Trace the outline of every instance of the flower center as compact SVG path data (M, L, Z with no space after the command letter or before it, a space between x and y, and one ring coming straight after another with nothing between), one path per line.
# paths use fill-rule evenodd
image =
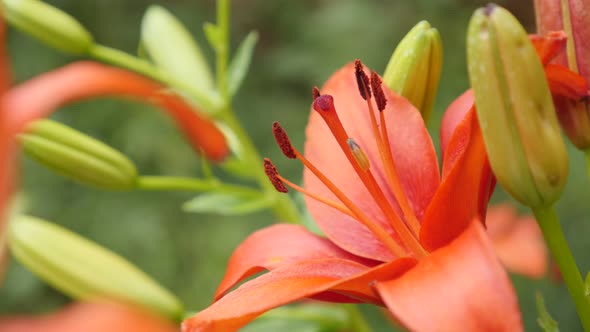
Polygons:
M273 123L273 132L278 145L287 157L293 159L297 158L338 198L338 202L314 194L282 177L269 159L265 159L265 171L277 189L282 192L286 192L285 184L290 187L337 210L350 216L365 226L397 257L414 256L418 258L426 256L427 252L420 244L418 240L420 225L401 186L391 151L386 124L383 112L387 101L383 92L381 80L377 74L373 72L370 80L364 72L361 62L357 60L355 73L360 94L367 103L367 109L370 114L372 130L379 152L387 180L388 185L393 193L401 209L403 216L398 215L372 173L369 161L362 149L353 138L348 135L339 118L334 105L333 97L329 95L320 95L319 90L314 88L313 93L314 99L313 108L323 119L356 173L392 227L399 236L400 244L393 238L374 220L369 217L326 176L316 167L293 147L284 129L277 123ZM379 114L379 124L373 106L372 91Z

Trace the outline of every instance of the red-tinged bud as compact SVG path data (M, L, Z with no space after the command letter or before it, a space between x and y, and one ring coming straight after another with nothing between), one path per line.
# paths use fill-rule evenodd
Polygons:
M289 191L288 190L284 184L279 178L278 175L279 177L278 171L270 159L266 158L264 158L264 169L266 174L273 185L277 191L282 193L286 193Z
M543 35L552 33L552 31L563 30L567 36L566 52L562 52L553 58L552 63L566 66L574 72L580 74L586 81L590 80L590 0L535 0L535 9L538 32ZM554 100L561 126L572 143L581 150L588 150L590 146L590 111L586 98L578 99L569 99L556 94L554 91ZM563 81L570 81L564 78Z
M274 122L272 126L273 134L275 138L277 144L280 148L283 153L287 158L294 159L296 158L296 155L292 145L288 136L286 132L282 127L279 122Z

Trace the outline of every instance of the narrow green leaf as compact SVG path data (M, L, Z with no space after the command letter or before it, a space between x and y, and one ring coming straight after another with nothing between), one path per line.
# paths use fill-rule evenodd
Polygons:
M233 96L238 91L249 69L251 62L254 50L258 40L258 33L255 31L251 31L243 41L238 48L229 66L228 71L229 93Z
M536 298L537 309L539 316L537 320L539 325L544 332L559 332L558 324L551 316L547 310L545 304L544 300L541 294L537 291Z
M213 79L210 68L200 47L183 24L167 10L159 6L154 5L148 8L144 16L141 27L141 45L149 55L156 65L171 75L176 79L185 83L193 87L206 95L214 93L214 86Z
M183 209L188 212L210 213L214 213L227 216L233 216L244 215L262 210L272 205L273 201L268 197L261 193L256 191L250 192L211 192L202 194L187 202L183 205Z
M39 219L27 216L19 216L10 221L8 240L10 251L21 263L41 278L57 289L74 298L79 299L109 298L132 303L174 319L180 318L183 312L182 306L178 299L143 272L123 258L105 248L55 224Z
M349 314L343 306L331 304L304 304L278 308L265 313L245 328L242 331L294 331L317 332L335 332L347 330L350 326L350 319Z

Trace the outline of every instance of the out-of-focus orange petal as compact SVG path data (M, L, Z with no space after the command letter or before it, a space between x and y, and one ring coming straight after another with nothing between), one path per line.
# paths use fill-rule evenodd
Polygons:
M46 332L128 332L171 332L178 331L178 327L169 322L131 307L113 303L83 302L73 304L58 312L47 315L32 317L6 317L0 318L0 332L35 332L39 331Z
M588 83L583 77L563 66L552 64L545 65L545 72L552 94L562 96L576 101L588 96Z
M491 207L487 214L486 224L488 234L492 240L497 254L503 265L511 272L523 275L532 278L541 278L546 275L548 267L547 249L541 232L535 219L531 216L519 217L514 208L508 204L503 204Z
M46 116L57 108L65 104L85 99L106 96L115 96L132 97L162 107L184 133L191 144L198 152L202 152L209 158L215 161L220 161L228 154L229 149L224 136L221 132L212 122L193 110L186 102L163 86L136 74L120 69L91 62L78 62L41 75L10 90L3 100L3 105L8 111L18 130L22 130L25 125L31 121Z
M0 283L1 285L7 260L7 254L4 231L5 227L7 210L13 190L14 185L15 171L12 159L15 152L13 138L10 134L10 130L9 125L6 120L6 110L2 106L2 100L7 89L10 83L10 72L5 47L5 41L6 27L2 15L0 15L0 155L4 159L0 164Z
M482 136L473 107L457 127L446 149L443 164L443 178L440 186L426 212L420 233L420 241L425 248L431 251L439 248L447 244L464 231L474 217L484 217L485 207L495 183L488 161Z
M368 266L376 264L374 262L355 256L341 249L325 238L316 235L308 231L303 226L286 224L275 224L252 234L236 248L228 263L226 273L217 290L214 299L216 300L223 296L227 291L246 278L264 270L272 270L280 266L303 260L326 258L340 258L358 262Z
M462 234L447 246L438 250L418 263L415 267L396 279L375 284L377 290L392 313L404 326L413 331L507 331L514 332L523 330L517 299L508 277L494 253L493 247L486 234L480 221L474 220Z
M565 51L567 40L567 34L563 31L552 31L544 35L529 35L529 38L536 50L540 58L543 65L546 65L557 56L561 53Z
M433 145L419 112L406 100L386 89L387 106L384 111L394 158L402 187L407 195L411 206L419 218L422 216L439 183L438 163ZM321 170L368 215L391 234L395 233L380 209L359 179L319 114L312 110L306 134L305 156ZM364 151L368 158L372 172L394 208L399 207L388 187L386 177L371 127L370 119L366 103L359 94L354 72L354 64L348 64L333 75L326 83L321 92L333 96L338 115L348 133ZM306 203L312 215L324 233L340 247L357 255L377 260L387 261L394 259L390 252L363 226L346 215L312 199L307 199ZM304 182L307 189L327 197L334 198L327 188L307 169L304 173Z
M415 265L415 259L402 259L381 265L371 269L355 262L333 258L297 262L289 265L284 265L261 276L245 283L191 318L184 321L182 325L182 332L212 332L217 331L221 332L234 331L245 325L259 315L268 310L288 303L322 294L328 299L330 294L339 294L366 300L378 301L372 287L375 280L385 280L397 277Z

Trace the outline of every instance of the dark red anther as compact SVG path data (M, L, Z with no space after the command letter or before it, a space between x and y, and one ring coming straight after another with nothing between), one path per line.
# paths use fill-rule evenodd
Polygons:
M315 99L313 103L313 109L319 112L326 112L333 111L335 110L334 106L333 97L330 95L324 94Z
M364 71L363 66L361 61L357 59L354 64L355 64L355 74L359 91L363 99L366 100L371 98L371 92L369 83L369 79L365 72Z
M296 157L293 147L288 136L286 132L282 127L279 122L274 122L272 126L272 131L278 146L279 146L285 156L291 159L295 159Z
M376 103L379 111L383 111L385 109L387 102L382 86L382 81L378 74L372 70L371 75L371 88L372 88Z
M321 95L320 92L319 88L315 87L312 90L312 95L314 101L316 99Z
M270 159L266 158L264 158L264 169L266 174L273 185L277 191L283 193L287 193L288 191L287 187L284 184L278 177L278 171Z

